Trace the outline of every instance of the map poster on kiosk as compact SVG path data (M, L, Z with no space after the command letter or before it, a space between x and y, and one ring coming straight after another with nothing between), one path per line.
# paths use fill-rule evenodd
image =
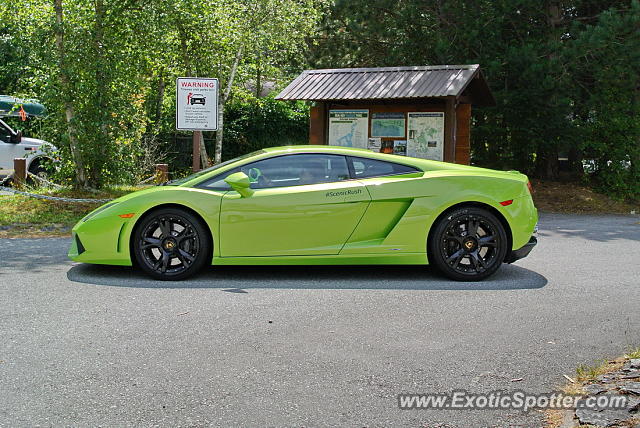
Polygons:
M361 148L367 149L368 143L369 110L329 110L329 126L328 145Z
M371 118L371 137L380 137L401 138L405 138L405 115L401 112L388 112L386 113L372 113Z
M410 112L408 115L408 133L406 155L414 157L442 161L444 152L444 112Z

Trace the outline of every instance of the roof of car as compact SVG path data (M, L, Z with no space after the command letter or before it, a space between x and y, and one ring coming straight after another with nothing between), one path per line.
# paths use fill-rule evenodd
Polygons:
M335 146L323 145L312 145L299 145L283 146L264 148L263 150L266 152L308 152L312 151L323 152L325 151L330 152L338 152L342 153L352 151L356 153L360 153L364 152L369 153L374 153L367 149L350 147Z
M294 153L325 153L343 155L348 155L360 157L364 157L409 165L423 169L432 161L397 155L375 152L367 149L350 147L323 145L312 145L299 145L272 147L262 149L263 155L282 155Z

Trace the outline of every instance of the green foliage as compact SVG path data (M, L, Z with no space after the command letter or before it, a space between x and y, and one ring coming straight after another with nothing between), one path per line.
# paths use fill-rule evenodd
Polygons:
M39 98L52 114L37 128L29 126L30 135L44 138L56 145L63 160L59 179L73 181L77 186L98 188L108 184L133 182L150 173L151 159L162 161L162 154L153 150L162 145L158 136L173 129L175 112L174 83L177 76L204 76L219 77L223 91L228 85L232 93L252 83L258 92L264 82L289 82L291 71L304 62L305 39L315 27L319 16L317 0L216 0L204 2L193 0L153 0L146 2L114 0L26 0L19 5L4 3L0 5L0 92ZM237 61L236 79L231 81L231 70Z
M289 103L277 101L272 97L250 100L235 100L227 105L225 111L226 128L223 152L225 160L266 147L297 144L306 144L308 140L309 118L309 108L304 102L293 102Z
M379 66L480 63L497 100L497 106L473 110L472 159L475 164L504 169L514 168L535 176L555 179L559 177L558 155L569 156L573 175L582 176L582 160L595 165L595 172L585 177L611 195L619 197L638 197L638 158L640 117L637 112L640 82L639 6L637 0L574 0L566 2L521 0L446 0L437 2L378 0L336 0L329 13L325 16L312 53L312 65L316 67Z
M577 111L575 122L580 138L579 146L585 159L592 160L592 178L598 188L619 197L628 197L640 199L640 11L640 2L633 1L629 10L623 13L613 10L604 11L593 25L576 24L574 29L575 39L568 55L574 59L573 67L579 87L576 91Z
M64 163L60 174L77 185L98 187L112 183L133 182L148 175L153 161L162 161L170 141L189 136L174 131L175 102L174 79L178 76L212 76L220 78L222 93L230 86L222 151L224 159L259 147L306 141L307 107L260 98L264 86L280 88L303 68L480 63L498 103L494 108L473 108L472 159L475 164L505 169L515 168L536 177L559 178L558 156L568 156L572 177L586 180L615 197L640 198L640 4L638 0L571 0L567 1L499 0L443 0L439 2L379 0L152 0L145 2L123 0L25 0L20 3L0 2L0 92L41 99L51 113L47 120L25 125L30 135L44 138L58 146ZM55 2L60 2L64 13L61 26L56 24ZM64 31L64 47L55 44L58 31ZM209 157L216 153L208 140ZM583 173L583 162L589 166L588 175Z

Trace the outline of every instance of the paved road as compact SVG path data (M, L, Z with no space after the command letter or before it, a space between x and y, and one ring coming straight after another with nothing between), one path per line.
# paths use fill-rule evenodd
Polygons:
M453 283L419 267L212 268L192 282L168 283L151 281L129 269L74 264L66 260L67 239L0 240L2 253L0 277L0 426L115 426L119 425L202 426L433 426L439 423L449 426L540 426L542 418L539 412L499 411L402 411L397 408L397 393L446 391L462 388L475 392L516 388L534 392L551 391L578 365L621 354L633 344L640 345L640 217L541 216L541 242L528 259L504 268L490 281L479 284Z

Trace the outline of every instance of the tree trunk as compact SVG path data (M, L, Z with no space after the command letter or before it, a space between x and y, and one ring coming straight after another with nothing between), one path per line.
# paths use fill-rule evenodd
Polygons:
M190 56L189 57L187 38L187 32L182 24L179 19L176 19L176 23L178 30L180 41L181 48L181 52L183 57L185 67L187 72L187 76L190 77L193 75ZM205 144L202 133L201 131L199 137L200 157L200 161L201 167L206 168L209 166L209 162ZM194 167L195 169L195 162Z
M108 90L109 84L106 72L107 63L104 57L104 29L105 13L104 0L95 0L94 7L95 16L94 31L95 71L94 69L96 85L94 96L97 109L97 125L92 127L95 131L97 141L94 147L103 159L107 157L106 149L108 142L108 107L106 101L108 97ZM94 188L101 186L102 167L101 163L93 162L90 166L90 182Z
M538 175L542 178L550 179L554 180L558 178L558 142L554 140L552 141L543 141L542 147L538 149L536 164ZM548 57L551 62L555 60L557 56L556 50L553 48L560 40L562 33L562 28L560 25L562 22L561 5L559 0L547 0L547 23L549 27L548 34L549 47L551 48ZM554 92L551 97L550 104L554 106L558 104L558 95Z
M207 168L210 166L204 140L203 132L199 132L199 137L200 153L201 167L203 168Z
M535 170L538 177L551 180L554 180L558 178L558 153L557 146L546 145L546 146L538 149Z
M163 101L164 101L165 85L164 72L162 69L159 73L158 86L157 96L155 109L154 124L153 136L156 137L159 133L161 125Z
M223 127L223 114L224 104L221 98L218 104L218 129L216 132L216 137L214 155L214 164L218 164L221 163L222 155Z
M238 66L242 56L243 47L241 46L237 51L224 94L220 98L218 106L218 130L216 133L216 138L214 160L214 164L219 164L222 160L223 125L223 114L224 106L229 97Z
M56 17L55 34L55 40L59 61L59 80L64 101L65 113L70 150L73 161L75 165L76 179L76 186L87 187L87 176L79 146L74 123L75 117L75 113L72 100L72 89L70 83L69 73L67 69L66 53L64 41L64 18L63 13L62 0L54 0L54 8Z
M260 98L261 97L262 89L262 74L260 57L260 53L259 51L256 57L257 61L256 62L256 93L255 91L256 98Z
M573 179L580 179L584 174L584 168L582 163L583 157L582 150L578 146L574 144L569 148L568 157L568 162L570 174Z

